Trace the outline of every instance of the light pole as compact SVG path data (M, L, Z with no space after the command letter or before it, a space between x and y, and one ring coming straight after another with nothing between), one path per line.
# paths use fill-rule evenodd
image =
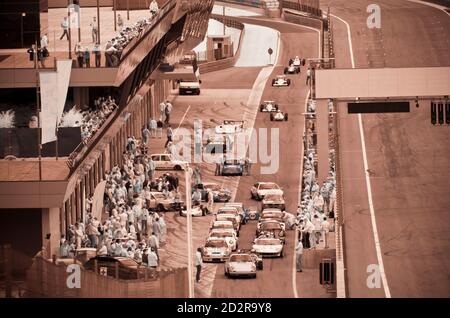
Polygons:
M26 15L25 11L24 13L23 11L21 14L21 46L23 49L24 45L24 36L23 19Z
M186 193L186 202L187 232L188 254L188 280L189 294L189 298L194 298L193 274L192 253L192 213L191 208L192 210L191 197L191 181L192 169L189 165L184 169L185 173Z

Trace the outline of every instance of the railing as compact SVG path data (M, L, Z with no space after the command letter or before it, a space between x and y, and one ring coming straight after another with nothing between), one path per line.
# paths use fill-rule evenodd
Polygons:
M244 5L261 8L262 6L262 1L260 0L221 0L221 2L232 3L237 4Z
M95 298L99 297L112 298L185 298L188 296L187 287L187 269L183 268L162 270L157 271L143 267L137 268L137 273L141 273L141 277L137 279L131 279L127 280L119 279L109 276L102 276L93 271L85 270L80 267L79 288L70 288L67 284L67 278L70 273L67 273L67 268L65 264L56 264L37 255L34 259L33 265L27 272L27 289L25 295L27 297L84 298Z
M291 9L298 11L304 12L316 17L322 17L322 12L320 8L320 5L319 0L294 0L296 1L290 0L281 0L281 6L282 8Z

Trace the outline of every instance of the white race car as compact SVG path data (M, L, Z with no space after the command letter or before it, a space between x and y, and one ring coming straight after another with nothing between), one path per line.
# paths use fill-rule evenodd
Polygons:
M270 194L270 193L266 195L262 201L262 208L263 210L267 208L278 208L282 210L282 211L285 210L285 201L283 195L277 194Z
M224 269L225 276L230 277L243 277L241 276L256 278L257 269L258 269L254 259L250 253L243 253L237 252L239 253L232 253L227 261L226 261Z
M205 216L209 213L208 212L207 208L204 207L202 208L199 206L192 206L191 211L191 215L194 217L201 216ZM187 210L185 206L179 211L180 216L182 216L186 217L187 215Z
M211 231L218 229L224 230L223 229L231 230L235 232L236 232L234 228L233 223L232 221L213 221L210 230ZM237 232L236 235L237 237Z
M228 221L232 222L234 229L239 237L240 225L241 227L240 220L238 222L236 219L236 215L232 214L216 214L216 221Z
M219 125L215 127L215 132L218 134L233 134L242 132L244 128L244 121L226 120L224 120L223 124Z
M291 82L292 81L285 76L287 75L279 75L274 79L272 81L272 85L273 87L277 87L290 86Z
M259 254L263 257L283 257L283 253L284 245L283 243L280 239L276 238L268 238L260 237L256 239L255 240L251 250Z
M296 56L295 58L289 60L289 65L292 65L296 67L299 67L303 65L304 67L305 63L305 60L300 58L298 57L300 56Z
M151 157L154 162L156 170L181 170L187 167L188 163L185 161L177 160L173 158L171 154L152 154Z
M179 211L184 203L182 201L178 202L175 202L175 200L170 198L168 198L161 192L150 192L150 196L148 200L147 201L148 204L150 209L158 212L173 211Z
M231 249L228 244L226 240L221 238L208 238L203 249L203 253L202 258L204 262L223 262L227 260L231 252Z
M285 113L278 109L275 113L271 113L270 116L270 121L287 121L288 119L288 113Z
M240 211L239 207L233 206L225 206L220 208L219 208L217 212L218 216L220 214L231 214L235 216L235 219L238 224L243 223L243 218L240 212Z
M238 247L238 236L237 238L236 233L234 230L224 229L213 229L209 234L208 238L215 238L226 239L227 242L232 250L235 251Z
M279 107L277 106L279 105L275 103L277 102L271 101L264 101L263 104L260 105L260 112L273 112L278 111Z
M263 199L266 194L271 193L284 195L283 191L276 183L272 182L256 182L252 187L250 191L251 191L251 195L252 199L261 200Z
M285 67L284 72L285 75L290 74L299 74L300 72L300 67L298 66L293 65L295 64L291 64L287 67Z

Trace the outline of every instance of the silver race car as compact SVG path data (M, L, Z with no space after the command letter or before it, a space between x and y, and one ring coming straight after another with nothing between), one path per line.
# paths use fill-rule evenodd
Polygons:
M277 87L290 86L291 82L292 81L285 76L287 75L279 75L274 79L272 81L272 85L273 87Z
M270 121L287 121L288 119L288 113L285 113L280 110L278 110L274 113L271 113L270 116Z
M273 101L264 101L263 104L260 105L260 112L274 112L279 110L278 104L277 104Z
M257 274L257 270L261 268L256 264L255 259L252 255L252 253L244 252L240 252L232 253L226 262L224 268L225 276L230 277L228 278L235 277L247 277L256 278Z

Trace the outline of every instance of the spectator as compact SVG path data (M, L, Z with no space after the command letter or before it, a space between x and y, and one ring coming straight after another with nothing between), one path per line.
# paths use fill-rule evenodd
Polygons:
M162 137L162 130L164 125L161 119L159 119L157 123L157 135L158 133L160 140Z
M166 243L167 228L166 225L163 215L160 215L158 220L160 231L160 244L163 245Z
M122 29L124 24L123 20L120 14L118 14L117 17L117 24L120 30L121 29Z
M152 117L150 121L149 122L150 133L151 137L152 137L156 138L157 136L157 121Z
M196 275L196 282L198 283L200 282L200 278L202 266L203 265L202 254L202 250L199 246L199 248L197 248L195 259L195 265L197 270Z
M154 249L155 248L150 247L148 253L147 259L148 265L148 267L153 268L157 268L158 264L159 257L158 256Z
M151 2L149 7L151 18L153 18L157 13L159 9L158 4L156 1L157 0L152 0L152 2Z
M167 136L167 140L164 146L166 148L170 141L171 142L172 142L173 132L173 131L170 125L169 125L166 132Z
M84 53L84 62L86 66L86 67L90 67L90 52L88 47L86 46Z
M62 40L66 35L66 39L69 40L69 36L68 29L69 29L68 18L66 17L64 17L63 21L61 23L61 27L63 31L62 36L61 34L60 40Z
M67 258L69 257L70 247L69 242L66 240L64 240L60 246L59 253L60 258Z
M98 26L96 18L97 17L93 17L93 19L91 23L90 24L91 29L92 41L94 43L98 43Z
M78 67L82 68L84 63L84 52L82 47L81 42L80 42L76 44L75 49L75 55L77 56L78 66Z
M144 145L147 145L150 138L150 131L145 125L142 130L142 134L143 142Z
M172 110L173 107L171 103L167 100L165 106L165 124L169 124L170 118L170 117Z
M164 120L165 119L165 115L166 105L164 102L161 102L159 106L160 114L160 120Z
M31 48L28 49L27 52L29 55L29 60L34 62L34 68L38 67L37 66L37 60L36 56L37 52L36 47L33 43L31 47Z
M48 38L47 34L44 34L41 38L40 45L41 49L48 49L48 43L49 45Z
M99 44L95 44L92 51L95 57L95 65L96 67L100 67L101 65L101 53L100 46Z

